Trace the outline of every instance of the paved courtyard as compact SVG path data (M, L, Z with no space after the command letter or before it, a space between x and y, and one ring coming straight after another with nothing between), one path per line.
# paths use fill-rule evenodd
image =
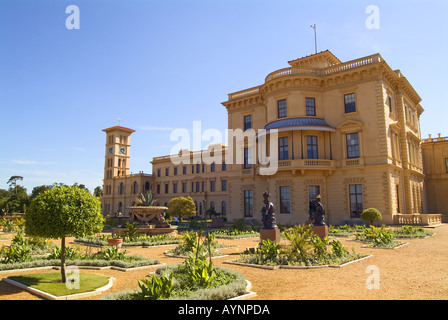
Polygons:
M258 294L251 299L262 300L274 299L279 300L314 300L318 299L327 300L339 299L362 300L392 300L396 299L417 300L448 300L448 225L444 225L430 229L435 235L425 239L418 239L406 240L409 244L394 250L388 249L381 249L361 248L362 244L345 238L338 238L349 249L354 248L356 252L363 252L374 256L370 258L339 268L303 269L285 269L269 270L226 264L222 262L234 259L247 247L255 247L259 239L225 240L218 241L232 244L238 246L220 250L229 256L214 259L214 263L243 273L252 284L252 290ZM82 272L94 272L115 277L116 281L113 287L104 294L138 288L138 280L143 278L150 272L154 271L155 267L146 269L125 272L113 270L82 270ZM171 264L180 263L182 259L168 257L162 252L174 246L169 246L149 248L126 248L127 252L133 254L138 254L157 259L164 263ZM16 288L0 280L0 300L37 300L41 298ZM372 273L366 273L367 267L372 265L378 267L379 273L379 289L368 289L365 282ZM0 278L27 273L33 273L37 271L15 271L0 273ZM53 270L41 272L59 272ZM3 240L0 245L7 243ZM97 296L88 299L97 299Z

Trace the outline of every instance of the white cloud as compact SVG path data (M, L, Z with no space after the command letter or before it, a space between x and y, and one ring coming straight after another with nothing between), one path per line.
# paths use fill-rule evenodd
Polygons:
M24 165L52 165L56 163L50 162L41 162L33 160L17 160L16 159L12 160L12 162L17 164Z

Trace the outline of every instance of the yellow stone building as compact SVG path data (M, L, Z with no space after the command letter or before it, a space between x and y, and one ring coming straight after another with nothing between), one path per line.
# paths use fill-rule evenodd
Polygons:
M427 212L432 213L439 213L448 215L448 137L442 137L439 133L437 138L430 137L422 140L423 157L423 161L425 177L425 187Z
M208 150L188 151L189 164L173 164L172 155L156 157L152 160L153 174L129 174L130 136L134 130L117 126L106 129L106 147L103 207L103 213L121 212L125 214L139 192L151 188L162 206L175 196L190 195L196 203L199 215L203 215L211 207L231 221L237 219L260 220L260 210L263 205L263 192L269 191L276 210L277 221L281 224L303 223L308 219L309 201L320 195L326 211L327 222L333 224L358 222L363 209L375 207L383 214L383 223L392 223L396 214L424 213L424 181L420 133L421 98L399 70L394 70L377 54L343 63L328 50L288 62L290 67L269 73L261 85L229 94L228 100L222 103L228 114L228 129L258 133L256 145L251 146L246 142L242 161L237 161L232 140L226 145L210 146ZM261 148L260 143L262 137L269 141L265 150L271 155L277 150L276 171L271 174L261 173L268 166L261 161L250 162ZM220 155L220 160L212 164L204 162L199 155L209 151ZM231 150L234 157L227 157Z

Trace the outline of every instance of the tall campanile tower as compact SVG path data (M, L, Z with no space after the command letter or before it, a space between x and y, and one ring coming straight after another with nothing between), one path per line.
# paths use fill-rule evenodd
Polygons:
M135 132L135 130L120 126L115 126L101 130L106 133L105 158L103 189L103 212L111 212L122 208L114 208L114 193L123 194L125 190L117 190L120 186L120 184L116 183L117 178L125 177L129 175L130 143L131 134ZM121 182L121 188L123 188L123 184Z

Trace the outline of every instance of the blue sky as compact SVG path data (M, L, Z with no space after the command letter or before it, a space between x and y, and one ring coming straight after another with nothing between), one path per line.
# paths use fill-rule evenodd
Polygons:
M227 113L221 103L227 99L227 94L262 84L268 73L288 66L288 61L314 53L314 33L310 25L316 23L318 30L318 51L329 50L344 62L379 52L393 69L400 69L421 96L424 113L421 119L422 136L441 134L448 137L446 95L448 66L447 24L448 2L443 0L415 1L370 1L201 0L87 0L33 0L1 0L0 8L0 188L8 188L6 183L13 174L25 177L20 183L31 192L34 186L57 182L85 184L90 190L102 184L104 161L105 134L102 129L116 125L119 117L122 125L136 130L132 137L130 171L151 172L152 157L169 154L175 142L169 140L171 129L178 128L192 129L193 121L202 121L202 129L215 128L224 131L227 127ZM67 30L65 22L69 14L65 12L68 5L77 5L80 11L80 29ZM380 11L380 29L368 29L364 23L369 16L365 9L374 4Z

